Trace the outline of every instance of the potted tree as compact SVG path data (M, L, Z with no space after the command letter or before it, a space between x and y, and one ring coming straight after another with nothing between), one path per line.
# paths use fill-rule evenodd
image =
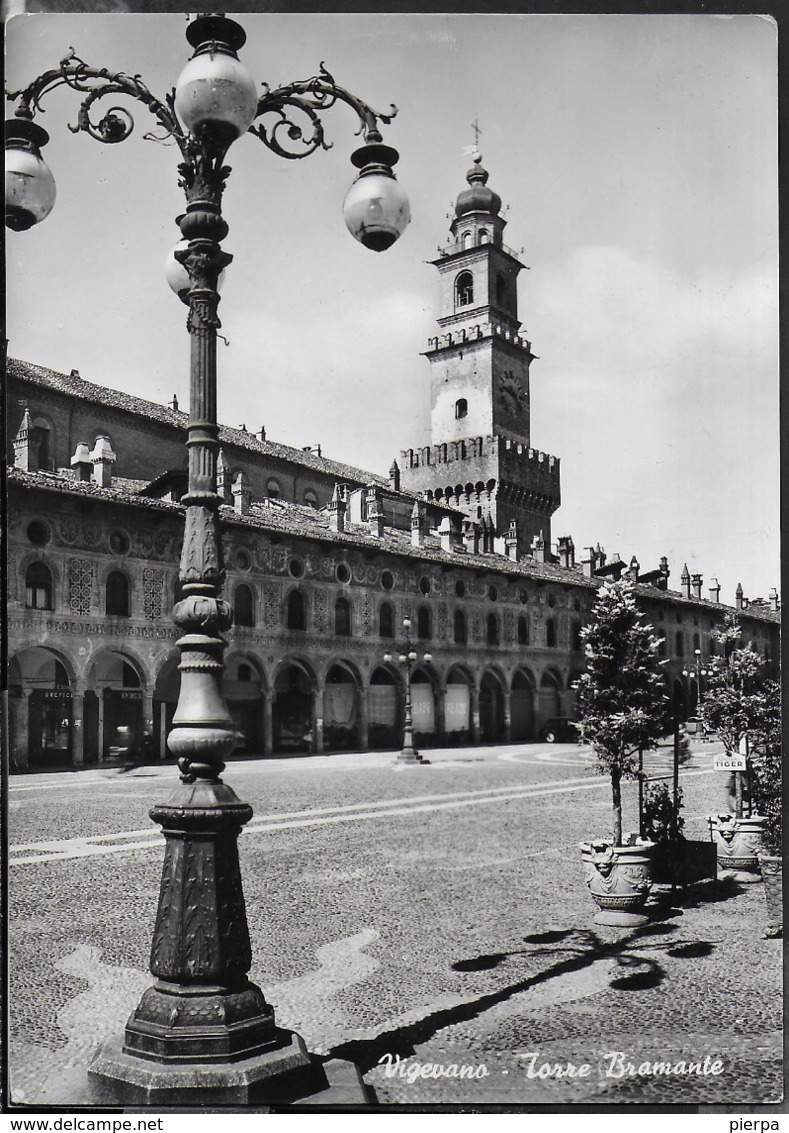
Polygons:
M711 631L710 636L720 647L720 655L709 659L707 682L699 712L706 728L718 734L728 756L746 755L746 770L734 772L734 813L726 813L711 817L710 822L716 842L719 868L737 881L747 883L759 881L759 856L765 821L752 805L748 761L749 736L757 730L765 712L765 662L750 643L742 644L742 632L736 613L726 615L724 627Z
M655 747L666 730L666 702L657 654L658 642L636 604L634 584L628 579L602 585L588 623L581 634L585 646L586 670L578 681L577 720L581 741L593 747L600 773L609 776L612 796L612 831L581 845L587 884L599 908L594 923L618 926L645 924L648 919L642 912L652 885L651 872L652 842L633 833L622 839L622 778L639 778L639 753Z
M769 680L764 685L765 700L762 719L753 735L751 758L751 795L754 805L763 817L762 848L759 858L767 905L768 922L767 937L781 937L783 917L782 892L782 749L780 688L777 681Z

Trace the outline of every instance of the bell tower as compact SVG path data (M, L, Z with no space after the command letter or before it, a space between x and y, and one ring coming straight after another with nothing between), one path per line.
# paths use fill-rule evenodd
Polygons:
M451 241L432 262L439 272L440 294L439 334L430 340L426 354L431 366L431 446L401 453L402 486L464 511L472 521L483 521L499 535L517 530L519 550L528 550L537 537L550 547L550 520L560 501L559 460L531 448L529 371L532 360L531 344L522 334L518 311L517 277L523 266L516 253L502 242L506 222L501 215L501 197L488 187L488 176L477 150L466 178L468 187L459 194L450 228Z

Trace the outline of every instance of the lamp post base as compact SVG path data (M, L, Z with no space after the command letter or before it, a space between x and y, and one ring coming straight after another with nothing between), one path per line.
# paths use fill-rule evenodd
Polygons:
M276 1047L253 1057L223 1064L195 1062L177 1065L165 1065L129 1053L123 1049L123 1038L119 1036L105 1041L96 1053L88 1069L88 1104L94 1106L203 1108L207 1106L256 1109L295 1104L335 1105L368 1105L370 1099L358 1070L353 1064L334 1060L324 1064L310 1056L301 1037L293 1032L278 1030Z
M396 764L422 765L426 765L429 761L424 760L421 754L417 751L413 749L403 749L398 754L396 760Z

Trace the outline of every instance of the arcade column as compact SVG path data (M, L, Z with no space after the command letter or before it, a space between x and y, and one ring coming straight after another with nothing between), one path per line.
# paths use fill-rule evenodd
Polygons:
M324 724L324 691L322 687L316 687L313 692L313 740L312 749L314 754L322 754L324 750L323 734Z
M358 730L358 743L361 751L365 751L369 750L369 689L360 687L357 691L359 719Z
M85 740L84 702L85 690L85 685L80 682L74 682L72 693L72 762L75 767L84 765Z
M471 729L472 742L477 746L480 742L480 717L479 690L475 685L470 688Z

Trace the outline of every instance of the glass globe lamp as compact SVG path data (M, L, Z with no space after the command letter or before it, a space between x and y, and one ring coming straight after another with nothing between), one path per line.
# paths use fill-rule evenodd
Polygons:
M389 248L402 234L410 221L410 208L407 196L395 177L391 167L400 159L396 150L381 143L379 136L372 135L374 139L355 151L350 160L361 171L347 193L343 206L343 213L346 225L352 236L366 247L379 252Z
M231 141L246 132L254 119L257 109L257 92L254 82L237 57L236 50L245 43L246 36L242 28L233 21L217 16L204 16L193 20L187 31L187 38L196 48L195 54L182 71L175 89L175 110L184 127L193 134L211 128L228 136Z
M6 123L6 153L5 196L6 226L15 231L25 231L48 216L54 206L56 195L55 183L51 172L41 156L40 148L50 140L46 131L30 120L19 118Z

